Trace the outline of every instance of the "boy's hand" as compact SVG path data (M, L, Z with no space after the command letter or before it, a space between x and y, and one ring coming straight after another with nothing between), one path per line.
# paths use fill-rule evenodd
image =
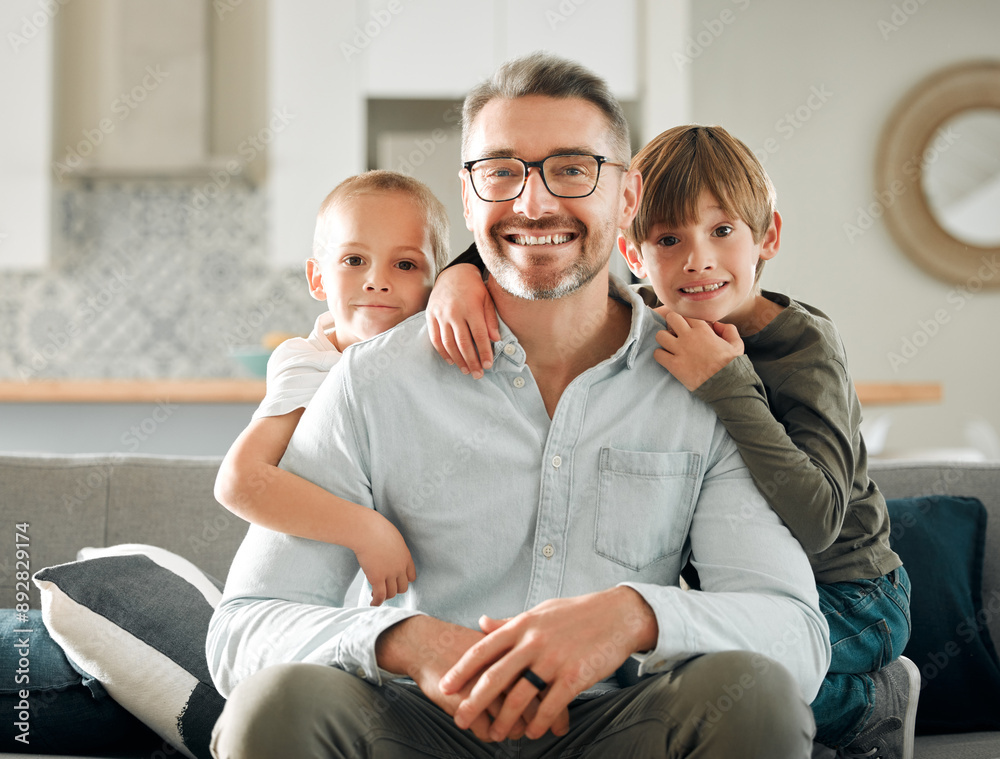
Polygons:
M456 365L466 374L470 374L477 379L483 377L483 371L492 365L492 347L490 341L500 340L499 325L495 307L478 269L470 264L460 264L447 269L440 274L430 296L426 310L426 314L431 342L442 357L450 364Z
M693 391L738 356L744 354L744 346L735 325L718 322L710 323L695 319L688 319L674 312L664 312L668 329L659 331L655 338L661 347L655 350L653 357L689 390Z
M360 566L372 588L371 606L377 606L399 594L406 592L408 585L416 579L415 565L404 539L394 525L379 514L372 511L371 529L366 531L364 545L356 549L355 553Z

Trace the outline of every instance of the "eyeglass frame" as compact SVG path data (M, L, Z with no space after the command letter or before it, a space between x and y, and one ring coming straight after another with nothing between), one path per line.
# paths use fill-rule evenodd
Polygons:
M496 203L513 201L521 196L526 186L530 173L530 168L535 167L539 169L539 174L547 191L554 197L568 199L578 199L588 197L596 191L599 182L602 165L616 166L625 169L629 168L624 163L610 161L606 156L584 153L569 153L565 154L552 154L539 161L529 161L513 156L492 156L463 162L462 166L470 175L470 182L477 197L484 202ZM587 194L570 196L555 194L548 185L543 168L544 162L551 158L571 156L587 156L597 160L598 166L593 188ZM477 163L489 160L514 160L523 164L525 168L521 188L513 197L502 200L488 200L481 196L472 175L472 167Z

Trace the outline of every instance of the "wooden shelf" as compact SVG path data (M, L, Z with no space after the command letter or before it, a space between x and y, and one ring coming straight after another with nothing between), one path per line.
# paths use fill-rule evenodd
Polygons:
M69 380L18 382L14 381L0 382L0 402L43 403L156 403L163 402L186 403L258 403L264 398L265 384L263 380L226 379L194 380L110 380Z
M936 403L941 401L943 397L943 391L940 383L893 383L871 382L856 382L855 387L862 405L892 405L912 403Z
M210 379L206 380L67 380L22 382L12 381L0 382L0 402L41 403L151 403L164 402L187 403L259 403L264 396L265 384L263 380L245 379ZM940 383L901 383L857 382L856 387L862 405L888 405L941 402L943 394Z

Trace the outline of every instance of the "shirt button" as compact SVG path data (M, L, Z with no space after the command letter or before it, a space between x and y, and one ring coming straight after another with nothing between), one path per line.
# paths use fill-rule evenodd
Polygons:
M504 346L503 351L507 356L512 356L516 351L516 347L512 344L508 344Z
M551 558L554 554L554 547L550 544L546 544L542 550L542 554L547 558Z
M551 463L554 468L559 468L561 465L562 461L560 455L555 455L557 456L554 456Z
M357 676L364 679L366 674L364 668L360 667L359 667L356 672Z
M521 388L525 385L525 380L521 377L517 377L513 379L513 384L515 388Z

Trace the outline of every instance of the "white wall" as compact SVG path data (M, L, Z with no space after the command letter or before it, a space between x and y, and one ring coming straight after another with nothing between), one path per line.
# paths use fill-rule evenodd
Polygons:
M49 162L51 131L51 85L52 19L61 7L55 2L44 8L32 0L15 0L4 4L4 36L0 49L0 102L4 103L5 116L0 151L0 271L38 268L48 261L51 172Z
M887 446L895 450L965 446L964 425L983 418L1000 431L1000 400L997 395L1000 354L996 326L1000 321L1000 289L984 290L968 298L915 267L894 242L881 219L852 240L844 225L857 225L859 212L873 202L875 153L880 131L896 102L925 76L947 65L978 58L1000 58L1000 4L986 0L805 3L794 0L693 0L690 25L693 121L722 124L758 152L770 147L765 166L776 185L784 226L781 252L765 271L763 287L786 292L825 311L837 322L846 344L854 378L859 381L942 381L944 403L895 408ZM716 24L724 10L733 13L731 23ZM942 308L948 320L940 325L934 319ZM804 106L801 120L786 117ZM923 347L902 352L907 341ZM870 408L868 417L886 409ZM893 362L891 352L906 360Z
M269 147L269 245L273 264L301 269L311 253L316 213L323 199L339 180L364 170L364 124L359 72L337 44L339 36L347 36L357 23L354 3L319 0L298 0L294 3L269 2L269 96L274 140Z

